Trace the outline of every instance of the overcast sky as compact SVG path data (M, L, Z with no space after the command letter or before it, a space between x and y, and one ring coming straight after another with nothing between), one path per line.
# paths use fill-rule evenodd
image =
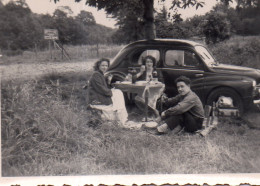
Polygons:
M97 9L92 7L86 6L85 4L85 0L83 0L79 3L77 3L73 0L60 0L55 4L53 0L26 0L26 2L30 8L32 12L41 14L41 13L45 14L48 13L52 15L52 14L57 7L62 6L69 6L72 10L74 13L74 15L76 15L82 10L88 11L92 13L95 18L96 22L103 25L114 28L116 23L114 19L108 17L103 10L97 11ZM198 15L202 15L211 10L214 5L216 4L216 0L205 0L205 2L206 2L204 7L197 10L194 8L188 8L184 10L179 10L179 13L181 13L183 18L191 17L197 14ZM155 2L155 7L158 11L163 5L161 2L159 5L157 0ZM171 2L171 0L166 0L165 5L169 7ZM2 0L5 4L11 0Z

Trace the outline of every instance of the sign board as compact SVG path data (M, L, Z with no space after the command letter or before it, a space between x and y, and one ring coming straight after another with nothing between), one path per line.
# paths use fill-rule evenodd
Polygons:
M56 29L44 29L44 39L49 40L58 40L59 39L58 36L58 30Z

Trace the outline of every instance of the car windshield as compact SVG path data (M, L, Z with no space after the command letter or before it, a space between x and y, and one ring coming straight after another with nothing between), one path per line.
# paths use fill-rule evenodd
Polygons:
M201 58L205 61L208 66L217 65L217 63L215 59L214 58L205 47L201 46L195 46L196 51L197 51Z

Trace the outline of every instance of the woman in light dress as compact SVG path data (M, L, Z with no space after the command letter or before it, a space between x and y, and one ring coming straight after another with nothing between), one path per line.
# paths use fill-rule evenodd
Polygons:
M112 75L108 76L106 80L104 75L108 68L110 64L109 60L105 58L102 58L95 63L94 68L94 72L91 77L89 81L89 103L91 108L94 108L102 111L102 119L107 120L113 120L117 121L120 125L125 125L126 122L128 118L128 114L125 106L125 102L123 94L121 90L112 88L112 90L110 86Z

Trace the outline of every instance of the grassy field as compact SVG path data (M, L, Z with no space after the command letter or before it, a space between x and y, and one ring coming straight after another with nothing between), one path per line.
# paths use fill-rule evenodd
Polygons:
M64 56L62 60L62 54L60 50L56 49L41 51L36 52L34 51L24 51L22 55L10 56L9 57L5 56L2 57L2 64L18 64L16 63L29 64L34 63L34 64L38 63L59 62L69 62L67 61L74 62L85 61L99 58L104 57L112 59L122 47L121 45L99 45L97 54L97 47L92 45L73 46L67 45L63 47L65 48L65 49L69 55L70 59L69 59Z
M182 173L186 174L199 173L251 173L260 171L259 150L260 130L249 127L244 119L228 119L222 118L217 129L213 131L205 138L195 135L184 134L179 136L171 134L160 136L153 135L144 130L133 130L120 128L114 123L101 123L94 113L90 112L85 105L85 92L82 88L91 71L87 74L50 74L38 80L30 80L23 82L13 81L2 82L2 172L3 176L74 175L111 174L131 174Z
M28 80L7 80L1 82L1 108L2 176L41 176L78 175L131 174L174 174L178 173L185 174L208 173L260 173L259 145L260 137L259 123L260 113L248 113L245 117L236 119L228 118L220 118L218 127L206 137L187 134L177 135L169 134L161 136L156 136L144 130L131 130L118 127L114 122L102 123L96 114L86 108L86 91L82 87L93 72L86 72L61 74L52 72L44 76ZM235 38L229 42L221 43L215 46L210 46L219 59L224 46L234 46L239 38ZM23 63L30 63L34 61L28 57L24 58L25 54L15 59L8 58L5 62L16 63L18 59ZM227 59L237 59L241 56L249 56L256 57L259 53L250 54L242 50L241 44L242 55L227 55ZM142 113L130 113L130 119L141 118ZM249 38L251 42L245 42L245 46L259 46L252 41L257 39ZM249 58L245 64L249 66L257 62ZM90 59L92 55L86 56L82 60ZM110 51L112 58L114 53ZM119 50L116 46L114 51ZM74 59L79 60L80 56ZM81 55L85 55L83 50ZM71 50L80 51L72 48Z

